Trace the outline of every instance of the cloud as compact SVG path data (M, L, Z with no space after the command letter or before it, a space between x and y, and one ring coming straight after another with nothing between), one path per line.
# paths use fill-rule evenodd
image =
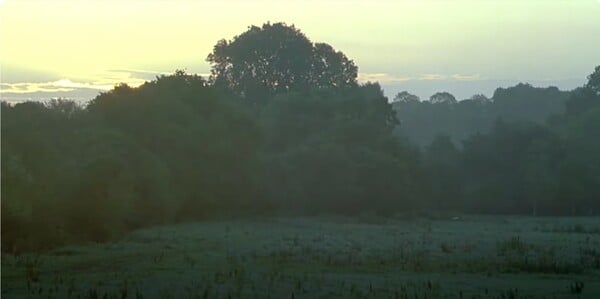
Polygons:
M129 69L110 69L96 75L95 83L98 84L108 83L113 86L119 83L125 83L131 86L138 86L148 81L155 80L157 77L172 74L176 71L171 72L155 71L151 70ZM206 78L211 74L205 73L188 73L191 74L195 74Z
M56 81L44 82L32 82L10 83L0 83L0 93L5 94L21 94L41 92L53 93L56 92L66 92L78 89L89 89L101 91L104 90L108 90L113 86L109 85L102 85L84 82L75 82L68 79L61 79Z
M417 80L438 80L459 81L475 81L480 80L483 78L478 74L454 74L450 75L440 74L423 74L418 77L417 76Z
M413 79L409 77L402 77L391 75L387 73L359 73L358 76L358 81L361 82L371 82L390 83L407 81Z
M149 70L129 69L112 69L106 71L107 76L111 76L114 78L131 78L147 80L154 80L157 76L170 74L166 72L153 71Z
M440 74L421 74L415 79L418 80L445 80L449 77L448 76Z
M66 98L81 101L88 101L97 96L100 92L110 90L116 85L122 83L128 84L129 86L136 87L141 85L148 81L154 80L157 76L172 74L169 72L163 72L147 70L131 69L111 69L83 77L77 78L66 78L47 80L33 81L20 81L13 80L0 83L0 99L4 101L18 101L39 100L53 98ZM38 78L36 71L19 70L22 75L19 79L28 78ZM199 75L206 77L210 74L199 73Z
M16 66L6 63L1 66L0 78L0 82L5 83L35 82L47 82L59 80L63 77L53 72L31 68Z
M110 69L112 70L107 70L105 74L108 76L111 76L115 78L130 78L141 79L149 81L156 79L156 77L163 75L167 75L174 74L175 70L171 72L155 71L151 70L129 69ZM183 69L186 73L199 75L206 78L211 75L208 73L190 73Z
M460 81L473 81L480 80L482 79L480 75L479 74L467 75L458 74L454 74L450 76L452 79Z
M484 79L478 74L452 74L450 75L433 73L427 74L422 74L411 76L399 76L387 73L358 73L358 82L378 82L384 84L396 83L410 81L427 81L431 80L462 81L477 81Z
M166 73L151 71L122 69L124 70L110 70L102 72L86 78L63 78L56 80L36 82L6 82L0 83L0 93L5 97L11 95L23 95L30 94L43 95L46 93L50 97L62 96L67 93L70 95L75 94L80 90L84 94L89 95L92 91L94 95L101 91L109 90L119 83L124 83L135 87L140 85L149 80L157 78L155 77ZM31 77L35 77L36 73L31 73Z
M10 102L37 101L45 100L53 98L62 98L85 102L90 100L97 96L100 92L108 90L113 86L75 81L67 79L60 79L60 80L45 82L32 82L10 83L0 83L0 100Z

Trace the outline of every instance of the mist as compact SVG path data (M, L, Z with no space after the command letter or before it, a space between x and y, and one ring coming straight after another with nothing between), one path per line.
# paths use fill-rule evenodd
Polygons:
M511 72L522 69L523 77L489 78L477 72L434 72L406 75L396 72L360 71L359 60L324 40L315 39L292 23L265 22L214 40L211 50L196 57L210 67L203 75L180 68L168 73L150 68L114 68L104 64L101 77L72 79L51 73L2 83L1 124L1 196L2 294L8 298L595 298L600 295L600 70L596 60L580 78L548 76L531 79L530 69L516 58ZM469 60L469 55L450 50L452 59ZM446 64L433 56L441 71ZM127 79L112 86L112 79ZM378 58L377 47L369 55Z

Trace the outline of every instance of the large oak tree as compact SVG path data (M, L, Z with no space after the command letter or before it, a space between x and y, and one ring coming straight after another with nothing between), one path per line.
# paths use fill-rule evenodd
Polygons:
M248 30L230 40L220 40L214 47L213 52L208 55L207 60L211 65L211 79L217 87L226 89L243 98L256 102L260 102L276 94L292 91L302 91L326 88L342 88L356 85L357 71L356 65L342 53L325 43L313 43L299 30L284 23L265 23L262 27L250 26Z

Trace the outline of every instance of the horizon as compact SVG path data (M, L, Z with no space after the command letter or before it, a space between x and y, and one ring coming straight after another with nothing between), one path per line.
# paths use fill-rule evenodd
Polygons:
M211 68L205 58L219 39L229 40L245 31L248 26L280 21L295 25L313 42L326 42L345 54L359 66L359 82L379 82L390 101L397 92L405 90L425 100L436 91L448 91L461 100L480 93L490 97L496 88L513 86L521 82L538 87L555 86L562 90L570 90L582 85L597 63L597 55L600 51L600 21L600 2L592 0L562 1L522 1L486 2L469 0L447 1L380 1L375 3L328 1L324 3L295 1L280 3L273 1L242 2L230 1L219 3L186 1L164 2L66 1L8 1L0 3L0 52L3 58L0 73L2 100L40 100L60 97L88 101L119 83L137 86L162 74L168 74L180 69L206 77ZM343 8L345 18L338 18Z

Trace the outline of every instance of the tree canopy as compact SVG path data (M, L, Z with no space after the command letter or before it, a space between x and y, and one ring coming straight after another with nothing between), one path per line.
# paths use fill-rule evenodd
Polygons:
M588 76L588 81L585 86L585 88L591 90L595 95L600 97L600 66L596 66L596 67L593 73Z
M408 92L409 91L404 91L397 93L392 102L411 103L416 103L420 102L420 98L417 96Z
M410 100L409 93L400 93L392 104L397 112L401 125L397 130L398 134L407 138L412 143L423 148L433 141L436 136L440 134L449 136L458 145L473 134L489 132L498 118L508 122L515 122L530 121L543 125L552 115L559 115L566 110L585 110L591 99L587 94L591 94L589 89L582 89L578 92L580 100L566 102L574 92L562 91L555 87L541 88L522 83L511 87L496 89L492 98L488 98L483 95L475 95L468 99L457 101L449 94L441 92L434 95L430 101L399 100L405 97Z
M451 94L447 92L439 92L432 95L429 99L431 103L435 104L442 103L449 104L453 104L457 102L456 98Z
M224 39L219 41L214 47L213 51L208 55L207 60L211 65L211 79L217 87L228 89L238 95L251 101L260 102L275 94L292 91L302 91L333 87L342 88L356 85L357 71L356 65L341 52L337 51L330 45L323 43L313 43L299 30L284 23L265 23L262 27L252 26L245 32L228 41Z

